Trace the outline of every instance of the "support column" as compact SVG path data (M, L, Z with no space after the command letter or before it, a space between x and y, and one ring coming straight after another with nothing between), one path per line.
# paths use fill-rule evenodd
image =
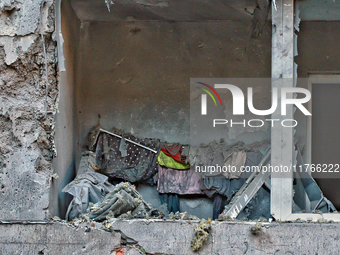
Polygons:
M281 121L285 119L293 119L293 109L292 105L287 106L287 114L284 116L281 115L281 88L294 86L293 78L294 52L294 0L276 0L276 5L277 11L273 6L272 11L272 88L278 88L278 105L277 109L272 115L272 119L276 119L280 120L280 124L274 126L271 130L271 166L286 166L290 167L293 163L294 144L293 141L294 128L281 127ZM287 173L280 172L271 174L271 213L276 220L285 220L292 212L292 200L293 192L292 185L292 172Z

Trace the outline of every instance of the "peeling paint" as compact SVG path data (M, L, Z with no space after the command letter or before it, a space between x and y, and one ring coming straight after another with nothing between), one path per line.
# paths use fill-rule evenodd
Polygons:
M53 144L53 114L45 115L43 111L46 103L50 106L50 109L54 109L58 92L56 74L55 43L51 37L54 27L54 10L53 1L33 0L2 0L0 4L0 88L1 92L0 101L0 126L4 135L0 136L0 174L1 184L5 187L0 198L0 203L4 206L0 207L0 219L43 220L49 218L49 209L50 183L52 172ZM47 50L48 70L48 96L45 98L46 93L45 66L41 40L39 36L40 28L39 24L41 14ZM43 9L39 8L44 1Z
M0 20L0 35L5 36L12 36L17 35L22 36L31 34L35 33L37 29L39 24L40 14L40 8L41 4L45 3L43 10L43 17L44 31L49 32L55 28L48 27L48 11L53 3L53 0L5 0L0 3L0 10L2 13ZM6 16L4 11L8 11Z
M7 65L11 65L13 63L17 60L18 56L17 48L20 47L24 53L26 53L31 45L33 44L37 37L34 33L32 35L20 37L19 38L6 36L2 37L0 37L0 45L4 47L6 56L5 61Z

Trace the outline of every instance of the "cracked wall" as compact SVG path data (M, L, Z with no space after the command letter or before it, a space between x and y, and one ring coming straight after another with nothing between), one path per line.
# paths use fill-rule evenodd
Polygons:
M1 201L5 206L0 209L0 219L45 219L65 211L70 199L60 191L74 176L80 152L86 145L85 140L87 132L98 120L98 113L102 116L101 123L108 129L114 126L144 137L157 137L170 142L179 141L188 144L189 120L189 90L184 89L189 83L189 77L215 76L242 77L270 77L270 29L265 29L261 39L248 41L248 31L249 25L248 21L182 22L129 21L123 22L88 22L79 20L70 5L70 1L63 1L63 8L68 15L63 16L62 25L65 42L63 48L66 58L65 65L68 72L58 72L56 38L60 36L55 30L55 1L31 0L7 0L0 3L0 88L0 109L1 127L4 134L0 139L1 156L0 157ZM46 87L44 46L41 36L41 29L44 37L47 57L48 86ZM53 171L57 172L60 178L56 179L51 178Z
M64 118L74 106L68 106L73 100L72 90L64 90L63 95L69 95L67 99L59 98L57 57L54 21L55 9L53 0L1 0L0 5L0 185L0 219L45 220L49 218L52 211L59 206L56 200L51 203L50 194L56 197L56 192L71 176L66 175L74 168L73 155L67 154L74 149L58 150L59 159L68 158L57 167L64 170L59 180L52 179L53 169L52 160L56 153L54 141L62 147L65 140L70 147L77 142L72 140L75 128L72 120ZM339 249L338 236L338 224L284 224L264 225L262 234L257 237L251 236L248 223L228 223L224 222L213 226L211 235L200 254L223 254L228 252L234 254L260 254L264 252L283 254L298 252L309 254L323 253L326 246L330 253L337 253ZM76 229L58 224L0 224L0 253L18 254L28 252L58 254L67 254L74 252L91 254L106 251L113 254L121 252L121 238L118 234L85 228ZM117 222L114 227L117 231L122 229L129 237L133 238L149 252L165 253L190 254L190 244L194 225L188 222L153 222L141 220L133 222ZM237 68L229 62L226 70L221 70L216 75L232 75L252 77L264 77L270 74L270 56L263 62L259 61L264 45L256 45L249 57L239 58L231 52L226 56L240 62ZM313 31L309 35L301 34L300 44L310 46L302 49L297 61L301 67L298 74L305 74L309 70L318 69L337 70L337 51L326 46L319 49L327 51L327 60L309 53L314 52L318 53L310 42L315 40ZM311 26L316 26L319 34L327 33L329 40L336 40L333 31L337 31L338 23L334 23L326 31L316 23L305 23L306 31L312 31ZM45 78L45 59L40 30L40 17L42 17L42 29L46 46L48 87ZM60 137L65 126L69 132L62 140L55 141L54 134L58 132ZM74 78L63 73L59 79L71 84ZM78 63L68 62L68 71L74 65ZM152 24L142 32L150 30L156 24ZM59 99L64 108L56 106ZM55 120L61 124L55 129ZM203 44L195 41L191 46ZM158 130L166 132L166 127L162 127ZM238 43L229 42L237 48ZM46 87L47 91L47 113L46 110ZM190 52L190 45L184 53ZM55 117L58 111L63 114ZM42 13L39 8L43 2ZM68 48L70 54L75 51ZM130 86L132 83L120 84ZM75 34L75 29L69 34ZM208 69L204 75L209 75Z
M53 39L54 25L54 10L53 1L45 1L37 0L21 1L5 0L0 3L0 114L1 124L0 148L1 152L0 161L0 175L1 191L0 202L2 206L0 210L0 219L33 219L42 220L48 218L49 193L52 171L52 160L54 153L53 137L54 129L54 116L58 96L56 54L56 43ZM42 29L46 47L48 77L47 98L46 94L45 61L41 36L40 17L42 17ZM45 108L46 103L49 111L46 115Z

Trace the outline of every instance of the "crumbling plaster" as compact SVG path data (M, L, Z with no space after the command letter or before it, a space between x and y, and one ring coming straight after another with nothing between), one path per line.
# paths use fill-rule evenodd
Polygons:
M46 87L44 54L39 25L41 0L24 0L18 1L1 0L0 5L0 150L0 219L45 220L49 218L49 197L53 171L52 160L54 153L54 123L58 100L56 44L54 37L54 1L46 1L42 9L42 28L46 45L48 69L48 93L47 102L49 112L45 113L45 91ZM201 252L208 251L212 254L224 254L229 252L235 254L247 253L258 254L265 252L281 254L298 253L312 254L323 253L325 246L330 253L337 253L339 249L338 238L339 226L335 224L284 224L263 225L263 234L257 237L250 235L248 223L221 223L213 226L212 235ZM76 229L56 223L54 224L0 224L0 253L19 254L26 251L50 251L50 253L88 253L92 254L96 251L104 254L103 249L111 252L119 246L120 238L116 234L92 229L86 233L87 228ZM144 221L118 222L114 227L116 231L121 229L133 238L149 252L157 252L183 254L188 250L186 254L191 254L189 249L194 225L187 222L152 222ZM309 51L320 52L326 49L323 47L316 51L307 47L297 59L300 67L299 72L305 72L318 66L304 67L303 63L315 63L316 55L309 55ZM337 55L330 52L326 60L320 58L319 64L327 63L331 66ZM321 22L317 26L321 36L324 33ZM314 58L309 60L303 53ZM305 23L306 26L316 25ZM334 23L334 28L340 24ZM313 43L314 36L310 35Z
M53 123L58 94L57 81L56 42L51 38L54 30L54 8L53 1L32 0L24 1L10 1L6 0L0 2L0 116L1 122L0 151L0 201L2 205L0 209L0 219L27 219L41 220L49 218L48 208L49 204L49 193L52 171L51 163L54 152L53 137ZM45 63L43 45L40 33L42 29L46 47L48 78L48 85L46 85L45 73ZM40 15L42 19L42 26L40 26ZM44 111L47 104L48 112ZM43 3L43 8L39 11ZM46 96L46 86L48 95Z
M256 222L213 222L209 237L199 251L195 253L191 250L190 245L197 222L181 221L144 220L134 220L130 221L117 221L108 229L99 231L100 223L93 227L91 223L85 223L77 228L63 223L33 224L0 224L0 254L108 254L119 255L154 254L210 254L214 255L221 254L317 254L338 254L339 248L339 224L332 224L280 223L257 223L258 229L254 235L250 229L255 226Z

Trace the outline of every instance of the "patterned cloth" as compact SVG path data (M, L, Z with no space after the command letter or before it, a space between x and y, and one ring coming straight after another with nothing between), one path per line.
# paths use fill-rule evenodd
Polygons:
M156 153L128 141L112 135L103 132L99 134L96 146L96 166L99 172L112 178L116 178L131 182L135 182L150 179L157 171L157 157L160 150L161 144L160 140L146 139L140 139L128 134L123 135L124 139L128 139L152 149L156 151Z

